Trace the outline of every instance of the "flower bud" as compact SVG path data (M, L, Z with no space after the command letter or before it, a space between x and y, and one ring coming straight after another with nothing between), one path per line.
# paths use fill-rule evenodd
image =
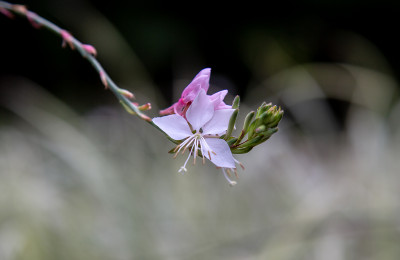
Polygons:
M97 56L97 52L95 48L91 45L87 44L83 44L81 45L84 50L88 53L94 56Z
M129 114L134 115L136 114L124 101L120 100L120 102L123 107Z
M151 109L151 105L152 104L149 103L139 106L138 107L139 110L142 111L150 110Z
M261 125L261 121L260 118L256 118L250 125L248 128L247 137L248 139L252 138L254 134L254 130L259 126Z
M104 71L102 69L99 74L100 76L100 78L102 82L105 87L106 90L108 88L108 84L107 77Z
M228 140L231 135L235 125L236 120L238 115L239 110L237 107L232 114L230 118L228 128L224 138L224 140Z
M266 131L262 133L262 138L258 144L260 144L268 140L272 135L278 131L278 128L272 128L270 129L269 129Z
M243 131L246 133L247 133L249 126L255 114L255 112L254 111L250 111L252 112L248 113L245 119L243 127Z
M248 147L244 148L236 149L232 150L232 154L242 154L247 153L252 150L253 147Z
M14 4L13 6L12 4L12 9L17 13L24 15L28 12L26 11L28 11L26 6L24 5Z
M255 133L257 134L265 131L266 129L265 125L262 125L260 126L255 129Z
M133 93L130 92L130 91L123 89L118 89L118 92L125 97L129 99L135 98L134 97Z
M227 140L228 145L231 146L234 144L235 144L235 142L239 139L235 137L234 138L230 138L232 139Z
M261 115L262 114L269 109L270 109L270 108L272 105L272 103L268 103L268 104L265 102L263 102L257 110L256 118L260 117Z
M239 108L240 102L240 98L238 94L234 99L232 105L232 109L234 109Z
M0 13L1 13L7 17L11 19L15 18L14 17L14 15L8 10L4 8L0 7Z
M72 50L74 50L74 46L72 40L73 40L73 36L67 31L65 30L61 30L60 33L63 40L62 45L63 48L65 48L67 44L69 45Z

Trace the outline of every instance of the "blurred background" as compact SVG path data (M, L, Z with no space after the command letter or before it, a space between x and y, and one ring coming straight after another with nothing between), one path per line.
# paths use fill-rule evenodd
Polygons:
M38 0L18 2L69 31L81 41L97 47L99 60L116 84L133 92L140 103L152 102L153 109L147 113L152 117L178 99L182 90L202 68L212 67L210 94L222 89L230 90L225 102L229 104L237 93L242 97L239 126L245 115L265 101L280 105L286 111L278 133L248 154L235 156L246 166L234 188L229 187L221 172L210 164L190 166L188 174L180 175L177 171L186 158L173 159L167 152L173 146L160 132L125 112L111 92L104 89L97 73L77 52L61 48L61 39L46 30L35 30L25 19L0 17L1 38L0 87L0 259L127 259L318 259L330 260L353 259L400 259L400 161L400 107L399 99L400 55L396 27L400 5L390 1L306 1L293 3L251 2L224 5L213 2L203 2L178 4L158 1L141 2L72 0Z

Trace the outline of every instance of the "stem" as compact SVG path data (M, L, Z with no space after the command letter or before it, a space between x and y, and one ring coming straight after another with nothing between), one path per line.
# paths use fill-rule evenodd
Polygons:
M146 121L161 131L152 121L150 117L149 117L140 110L137 105L133 104L128 98L121 93L123 89L119 88L112 80L105 71L97 59L94 57L95 53L95 49L92 47L94 51L90 51L86 48L88 45L83 44L65 30L61 28L53 23L31 11L27 10L25 6L21 5L11 4L7 2L0 1L0 12L5 10L13 14L16 14L24 17L28 19L35 28L43 27L56 34L60 36L63 40L63 46L67 45L71 47L71 49L76 49L80 53L82 57L87 59L89 62L99 74L103 84L112 91L114 95L130 109L141 119ZM8 16L11 18L11 16L6 14Z

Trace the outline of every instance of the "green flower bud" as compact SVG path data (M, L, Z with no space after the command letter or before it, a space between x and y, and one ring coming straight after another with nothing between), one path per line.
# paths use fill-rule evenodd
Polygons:
M234 99L232 105L232 109L236 109L239 108L240 102L240 98L238 94Z
M248 148L238 149L232 150L232 153L235 154L242 154L247 153L252 150L253 147L246 147Z
M250 111L252 112L248 113L245 119L243 127L243 131L246 133L247 133L249 126L255 114L255 112L254 111Z
M238 138L234 137L235 138L232 138L228 140L227 141L228 145L231 146L236 142Z
M262 125L260 126L255 129L255 133L257 134L266 130L268 129L264 126L266 125Z
M257 113L256 118L260 117L261 115L262 114L269 109L270 109L270 108L272 105L272 103L265 104L267 103L265 102L264 101L258 109L257 108Z
M237 109L235 109L230 118L228 128L224 138L224 140L228 140L230 137L234 128L237 117L239 111L238 107Z
M266 130L268 131L263 132L261 138L262 136L262 138L258 144L260 144L268 140L272 135L278 131L278 128L272 128L270 129Z

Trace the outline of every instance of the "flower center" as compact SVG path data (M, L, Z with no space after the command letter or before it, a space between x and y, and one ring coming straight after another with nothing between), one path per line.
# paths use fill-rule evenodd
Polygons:
M181 150L183 155L189 147L190 151L186 160L184 164L180 169L178 172L185 171L183 172L187 172L186 165L191 155L193 154L194 160L194 165L196 162L196 157L199 156L199 152L200 152L202 159L203 165L205 162L205 154L208 154L208 157L211 161L211 154L212 152L215 156L217 154L216 153L212 151L202 134L202 131L200 131L193 134L193 135L189 137L175 148L174 152L175 152L174 158L176 158Z

